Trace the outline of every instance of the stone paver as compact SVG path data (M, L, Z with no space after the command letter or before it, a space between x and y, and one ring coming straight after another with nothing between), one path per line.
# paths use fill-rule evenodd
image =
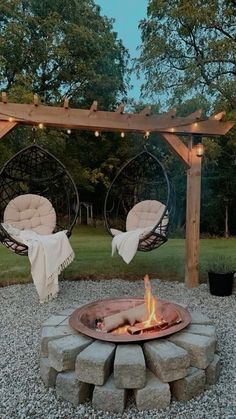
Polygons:
M77 332L69 326L47 326L42 328L41 339L41 356L43 357L47 357L48 355L48 342L52 340L58 339L63 337L72 335L77 334Z
M217 381L219 377L220 373L220 358L216 353L213 360L206 369L205 371L206 375L206 384L211 385L215 384Z
M188 372L187 376L179 380L171 382L170 385L172 395L178 400L189 400L194 397L202 393L204 390L206 378L204 370L191 367Z
M91 398L94 386L83 382L79 381L75 373L76 372L62 372L57 375L56 384L56 391L57 395L70 402L76 407L79 403L84 403Z
M142 410L159 409L168 407L170 403L171 397L170 388L169 384L161 382L150 370L147 370L147 382L145 387L141 389L134 390L136 405L138 410Z
M162 382L166 383L183 377L187 375L187 369L190 365L190 358L187 351L180 347L166 340L162 339L158 339L158 340L150 342L146 342L144 345L144 353L146 361L147 366Z
M186 333L190 333L197 334L201 335L206 336L212 337L216 339L216 330L215 326L211 325L192 324L190 324L185 330Z
M95 341L78 355L76 359L75 370L78 378L82 381L93 384L98 385L103 385L111 373L113 367L113 363L116 346L114 344L100 341Z
M206 324L211 324L213 323L211 319L206 315L196 310L192 311L190 311L191 319L191 324L203 324L208 325Z
M48 358L44 357L40 359L40 374L43 381L47 388L48 387L54 387L55 385L58 372L53 368L51 367L49 363Z
M62 315L69 316L77 309L83 305L77 305L79 306L75 306L73 307L67 308L59 312L58 315Z
M67 317L66 315L53 315L47 319L43 322L42 327L51 326L57 326L62 324L66 321Z
M94 408L100 410L117 413L123 413L125 406L127 394L127 390L123 389L119 389L115 386L114 379L113 375L111 375L104 385L100 386L95 386L93 393L92 403Z
M140 345L130 344L125 345L118 345L116 350L114 364L114 380L116 387L121 388L133 389L137 388L141 388L145 386L146 382L146 366L143 351Z
M170 341L183 348L189 353L191 366L204 369L208 366L213 359L215 350L216 343L216 339L212 337L204 336L199 335L185 332L181 332L175 334L168 337L168 341Z
M68 336L48 342L48 357L50 365L57 371L74 370L75 368L75 361L78 354L90 344L92 343L92 339L78 333L77 335Z

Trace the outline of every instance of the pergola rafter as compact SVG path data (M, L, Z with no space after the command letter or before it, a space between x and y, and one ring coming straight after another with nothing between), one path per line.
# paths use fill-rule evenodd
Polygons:
M56 107L41 105L38 95L34 95L32 104L9 103L6 93L2 93L2 101L0 105L0 139L18 125L41 125L65 129L75 129L97 131L136 132L144 134L153 132L158 133L185 165L187 169L187 197L186 220L186 259L185 282L188 287L196 287L199 282L199 242L200 208L201 162L201 157L197 156L193 141L193 135L210 136L223 136L234 126L234 121L224 121L224 111L207 118L203 118L201 109L185 117L176 117L176 110L172 109L161 115L151 115L151 107L145 107L139 114L124 113L124 104L120 104L114 112L99 111L97 101L93 102L90 109L80 109L70 108L68 98L65 99L63 107ZM188 136L188 147L178 136Z

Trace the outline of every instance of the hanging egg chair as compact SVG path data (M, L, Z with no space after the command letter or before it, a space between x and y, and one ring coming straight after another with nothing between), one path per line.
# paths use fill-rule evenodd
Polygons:
M161 162L151 153L144 146L144 150L138 154L121 167L109 188L105 199L104 210L104 215L106 227L108 231L113 237L120 233L137 229L142 229L139 239L138 250L143 251L150 251L159 247L167 241L168 237L169 222L172 209L173 199L171 195L171 186L165 169Z
M77 218L79 207L79 198L76 186L72 178L61 162L54 156L35 143L16 153L10 160L6 162L0 172L0 241L8 248L20 255L28 255L28 247L16 239L4 226L10 224L12 228L22 229L29 228L41 234L49 234L67 229L67 237L71 235L72 230Z

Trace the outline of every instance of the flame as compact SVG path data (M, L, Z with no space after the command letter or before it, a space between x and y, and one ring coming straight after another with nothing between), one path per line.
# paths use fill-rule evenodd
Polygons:
M151 326L154 322L155 324L163 322L162 321L162 317L158 316L158 306L156 297L154 297L152 293L151 284L149 278L150 277L146 274L144 277L144 284L145 288L144 301L146 308L146 316L147 318L143 323L144 326Z
M127 330L129 326L130 325L124 325L126 326L121 326L111 332L111 334L116 335L120 335L129 333L127 331Z
M143 279L144 279L144 285L145 289L144 298L144 302L146 309L146 319L142 322L138 323L144 327L155 326L153 325L161 324L163 321L162 315L158 314L158 306L157 299L152 293L151 285L148 274L146 274ZM126 334L128 333L127 329L129 328L129 325L124 325L115 329L110 333L114 335L119 335ZM141 330L140 335L144 332Z

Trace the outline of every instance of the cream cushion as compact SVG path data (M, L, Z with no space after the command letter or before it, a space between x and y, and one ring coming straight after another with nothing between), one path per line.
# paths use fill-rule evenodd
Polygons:
M127 216L126 223L126 231L134 230L140 228L151 227L151 229L158 223L162 216L165 209L165 205L158 201L154 200L146 200L140 202L133 207L129 212ZM162 223L162 226L166 226L168 223L168 216L165 216Z
M25 194L17 197L10 201L7 206L4 213L4 222L20 230L30 229L34 231L39 234L46 235L52 233L55 227L56 223L56 214L54 209L52 205L49 200L39 195L29 194Z

